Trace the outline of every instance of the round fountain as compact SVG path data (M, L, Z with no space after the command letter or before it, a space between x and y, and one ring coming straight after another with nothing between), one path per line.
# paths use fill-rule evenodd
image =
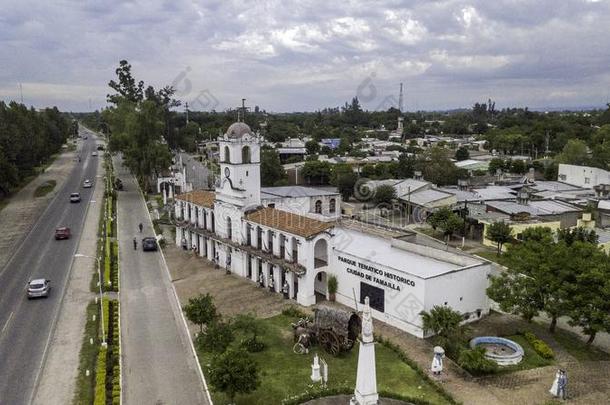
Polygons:
M490 336L474 337L470 342L470 348L483 347L486 353L485 356L489 359L495 361L498 365L503 366L514 365L520 363L524 355L524 351L520 344L505 338Z

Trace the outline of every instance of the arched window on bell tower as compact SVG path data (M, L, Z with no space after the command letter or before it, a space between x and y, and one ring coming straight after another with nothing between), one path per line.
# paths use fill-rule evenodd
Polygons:
M242 149L242 163L246 164L247 163L251 163L251 158L250 147L248 146L244 146Z
M224 161L225 163L229 163L231 162L230 155L230 148L227 146L225 146L224 151Z

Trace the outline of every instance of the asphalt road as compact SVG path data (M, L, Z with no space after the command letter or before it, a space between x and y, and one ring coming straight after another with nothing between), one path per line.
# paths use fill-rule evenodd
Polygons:
M123 180L124 190L118 193L118 222L121 304L121 343L123 362L123 404L186 404L190 405L209 404L191 347L187 329L181 317L179 304L174 294L168 272L160 252L143 252L141 248L141 237L154 235L145 203L133 176L120 163L120 157L114 158L116 175ZM133 237L137 237L137 250L133 249ZM141 234L138 229L139 222L145 226Z
M6 266L0 270L0 405L15 405L28 404L32 399L60 307L62 298L77 245L83 227L88 205L95 209L99 209L98 205L89 203L92 189L83 189L82 184L85 179L90 179L94 182L98 181L96 159L103 158L90 156L96 147L94 134L81 129L81 135L87 135L89 139L82 141L81 153L82 161L76 163L64 185L42 214ZM50 297L27 301L25 285L31 278L50 278L52 287ZM71 239L58 241L54 240L54 229L60 226L70 227L72 231ZM82 199L80 203L69 203L70 192L79 192Z

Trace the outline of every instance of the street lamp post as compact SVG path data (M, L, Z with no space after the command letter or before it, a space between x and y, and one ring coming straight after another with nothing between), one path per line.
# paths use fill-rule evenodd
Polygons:
M103 297L101 267L100 263L102 258L76 253L73 257L83 257L93 259L97 261L98 283L99 287L100 305L100 316L102 332L102 346L107 346L105 330L104 328Z

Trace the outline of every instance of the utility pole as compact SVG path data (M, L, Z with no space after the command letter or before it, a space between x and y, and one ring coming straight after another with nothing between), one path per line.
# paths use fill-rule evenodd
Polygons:
M189 117L188 102L185 103L186 120L186 124L188 125L189 121Z
M399 113L402 114L403 108L403 83L400 83L400 88L398 105Z

